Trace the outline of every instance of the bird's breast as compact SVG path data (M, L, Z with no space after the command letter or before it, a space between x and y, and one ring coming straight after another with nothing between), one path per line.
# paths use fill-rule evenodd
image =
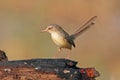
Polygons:
M68 42L64 37L64 36L57 33L52 33L51 35L52 39L57 46L61 48L66 48L71 49L72 45L71 47L70 43L68 43Z

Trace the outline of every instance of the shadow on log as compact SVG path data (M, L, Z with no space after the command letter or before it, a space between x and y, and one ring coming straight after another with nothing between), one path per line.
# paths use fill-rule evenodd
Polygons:
M82 68L76 67L77 62L75 61L64 59L32 59L28 60L21 60L11 61L1 62L0 65L0 80L96 80L94 79L100 75L98 71L97 71L93 68Z

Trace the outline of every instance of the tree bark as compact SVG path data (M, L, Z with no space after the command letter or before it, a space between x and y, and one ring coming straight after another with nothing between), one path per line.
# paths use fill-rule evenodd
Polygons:
M95 70L95 68L80 68L76 66L77 62L75 61L70 60L66 59L40 59L42 58L37 59L21 60L8 61L8 59L4 51L0 51L0 56L3 56L1 57L0 58L1 62L0 63L0 80L96 80L94 79L100 75L98 71Z

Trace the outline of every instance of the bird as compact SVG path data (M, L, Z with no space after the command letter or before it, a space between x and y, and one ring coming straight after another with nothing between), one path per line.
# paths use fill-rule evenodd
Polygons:
M94 16L92 17L85 23L74 32L73 34L69 35L60 25L56 24L51 24L47 26L44 30L41 31L43 32L47 32L51 34L51 37L53 41L57 46L58 47L58 51L55 55L54 58L56 58L59 53L60 53L62 48L69 49L71 52L72 47L74 47L75 49L76 46L74 42L74 40L84 32L88 30L89 28L95 24L95 20L97 17L98 16ZM69 59L70 55L69 53L66 58Z

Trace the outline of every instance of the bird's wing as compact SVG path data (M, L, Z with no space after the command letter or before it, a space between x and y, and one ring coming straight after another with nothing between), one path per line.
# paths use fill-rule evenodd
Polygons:
M77 37L81 34L87 30L93 25L96 24L94 22L97 17L98 16L94 16L91 18L84 24L78 29L77 29L75 33L70 36L73 40L77 38L75 37Z
M63 31L64 35L63 33L65 39L66 39L68 43L74 47L75 47L75 43L74 43L73 39L71 39L70 35L66 32L63 30L64 32Z

